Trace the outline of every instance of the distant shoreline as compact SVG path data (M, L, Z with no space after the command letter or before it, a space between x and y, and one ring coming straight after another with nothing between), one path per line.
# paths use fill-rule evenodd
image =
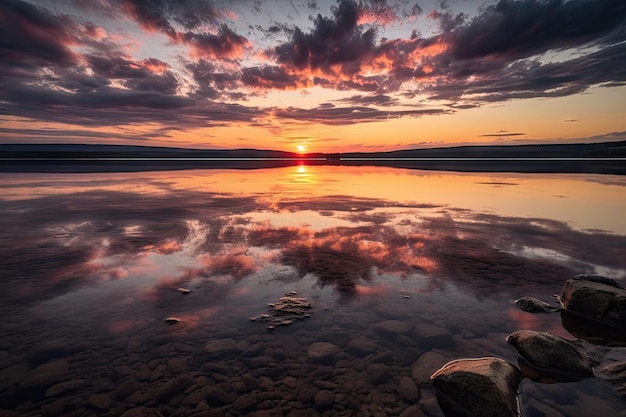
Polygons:
M105 159L89 158L75 159L46 159L16 160L0 159L0 172L5 173L97 173L213 169L230 169L247 170L275 168L304 165L311 166L376 166L407 169L470 172L508 172L531 173L582 173L626 175L626 158L462 158L406 158L384 159L362 158L330 159L284 158L280 159L242 158L193 160L183 158L171 159L157 158L149 159L135 158Z
M365 153L353 152L326 154L321 153L299 154L281 151L251 149L213 150L117 145L52 144L0 144L0 172L117 172L194 169L256 169L302 165L384 166L411 169L481 172L591 173L626 175L626 141L600 143L491 146L463 146L444 148L434 148Z

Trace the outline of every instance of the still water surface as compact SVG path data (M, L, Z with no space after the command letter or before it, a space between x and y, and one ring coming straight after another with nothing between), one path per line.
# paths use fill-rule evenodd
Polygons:
M202 170L138 173L77 174L0 174L0 283L0 409L23 415L124 416L283 416L443 416L427 377L446 361L466 357L496 356L517 364L515 353L504 341L509 332L521 329L547 331L571 339L558 314L529 314L512 304L516 298L531 295L550 302L565 280L579 273L597 273L623 281L626 277L626 179L618 176L567 174L458 173L384 168L304 165L264 170ZM572 384L541 384L526 380L521 387L520 405L526 417L561 416L625 416L626 402L607 382L594 378ZM287 325L257 319L290 290L312 303L311 316ZM330 343L331 354L312 352L319 342ZM611 354L622 361L626 356L618 349ZM176 325L165 324L170 316L181 320Z

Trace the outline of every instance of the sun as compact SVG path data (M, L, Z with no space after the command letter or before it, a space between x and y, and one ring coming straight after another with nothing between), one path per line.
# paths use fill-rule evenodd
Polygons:
M302 145L297 145L296 148L299 154L300 153L305 153L307 149L306 146Z

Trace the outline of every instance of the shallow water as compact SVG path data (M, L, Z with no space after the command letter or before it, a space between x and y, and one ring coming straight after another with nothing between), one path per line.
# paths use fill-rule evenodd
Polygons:
M0 174L0 253L0 314L0 408L24 415L116 416L121 415L286 415L443 416L427 377L446 361L466 357L497 356L516 364L517 359L504 337L519 328L547 331L572 339L557 314L529 314L512 304L517 297L534 296L551 303L565 280L578 273L598 273L624 281L626 277L626 192L626 178L606 175L475 174L383 168L303 166L246 171L220 170L94 174ZM593 378L574 383L542 384L525 380L519 398L525 416L589 416L592 409L604 416L625 416L626 402L607 382ZM268 323L251 319L269 312L268 306L291 290L313 304L310 316L268 332ZM333 343L339 352L317 360L309 349L316 342ZM617 348L610 360L626 358ZM165 324L168 316L180 319L176 325Z

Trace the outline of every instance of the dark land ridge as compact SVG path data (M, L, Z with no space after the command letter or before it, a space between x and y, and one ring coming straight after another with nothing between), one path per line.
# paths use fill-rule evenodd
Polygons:
M613 174L626 174L626 141L601 143L480 146L465 146L403 150L384 152L309 153L305 154L271 150L246 149L218 150L119 145L56 144L0 144L0 172L93 172L224 168L247 169L287 166L304 163L308 165L366 165L389 166L403 168L487 172L503 171L518 172L579 172Z

